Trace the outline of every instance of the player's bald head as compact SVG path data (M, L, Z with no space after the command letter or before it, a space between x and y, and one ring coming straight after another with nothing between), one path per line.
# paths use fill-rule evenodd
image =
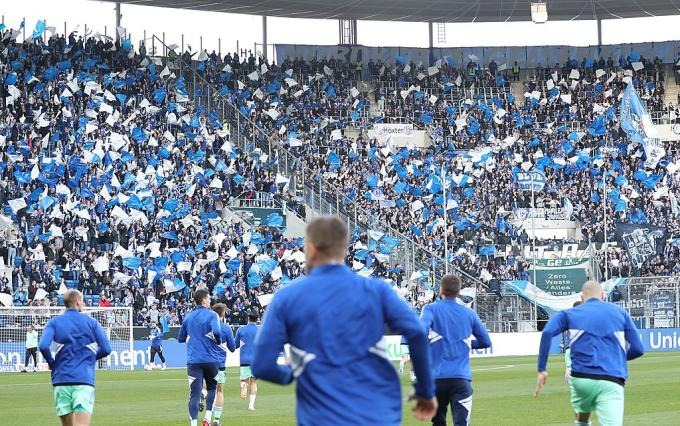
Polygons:
M593 298L597 298L601 300L603 299L604 293L602 285L598 281L590 280L585 282L582 288L581 296L583 301Z
M335 216L323 216L316 218L309 222L306 229L305 244L308 246L312 246L318 258L325 261L332 260L344 260L349 242L349 232L347 226L342 220Z
M79 308L78 303L82 304L82 294L77 289L71 289L73 290L68 290L63 294L63 298L64 304L67 309L74 308Z

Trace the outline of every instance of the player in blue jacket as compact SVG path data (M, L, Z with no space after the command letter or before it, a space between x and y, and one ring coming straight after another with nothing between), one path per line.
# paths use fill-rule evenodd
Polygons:
M256 339L252 367L255 377L280 384L288 384L297 379L297 422L301 425L401 425L402 401L399 375L386 354L383 336L386 325L394 332L404 335L409 343L411 358L417 379L414 385L416 404L413 410L417 418L428 421L435 413L437 404L430 369L427 334L417 315L385 281L360 276L344 265L349 236L346 224L336 217L318 217L307 225L304 250L308 275L279 290L267 308L261 329ZM278 365L277 360L286 343L290 344L289 365Z
M66 309L63 314L49 320L45 327L38 346L40 351L50 368L57 414L63 424L89 425L94 406L95 396L95 362L111 354L111 346L100 325L96 320L80 312L83 306L82 294L76 290L69 290L62 295ZM57 345L54 357L50 349L53 342Z
M432 422L434 426L446 425L447 406L451 406L452 416L455 426L468 425L470 421L473 391L471 385L472 376L470 364L470 349L481 349L491 347L491 342L488 333L477 314L458 300L462 282L458 276L447 275L442 278L440 285L440 300L424 307L420 318L428 330L431 344L433 371L439 408Z
M163 333L161 329L155 321L152 321L148 326L150 331L149 338L151 342L150 349L150 368L152 369L156 368L155 363L155 358L157 354L162 362L161 370L166 370L166 361L163 352L162 342L163 340Z
M223 409L224 395L224 385L226 381L226 369L227 351L234 352L236 347L232 330L229 327L225 322L225 318L227 310L227 306L222 303L216 303L212 308L217 314L220 320L221 335L222 343L215 348L219 360L219 372L216 379L217 383L215 401L213 407L213 426L219 426Z
M548 377L546 369L552 338L565 331L569 332L571 367L571 379L570 383L571 401L576 417L575 425L590 425L590 414L595 411L601 425L616 426L623 424L624 404L624 385L628 376L627 361L643 356L644 350L638 331L628 313L621 308L611 303L603 302L604 292L600 282L588 281L583 286L581 296L584 303L574 308L558 312L550 318L542 333L539 352L537 385L533 395L537 398Z
M221 330L218 315L210 309L210 301L209 292L203 288L195 291L193 296L196 308L185 317L178 335L178 342L187 344L187 370L190 386L190 397L188 405L191 426L197 426L197 420L199 409L199 403L203 382L205 380L207 390L206 403L206 410L203 425L208 425L212 415L212 408L214 401L219 370L220 357L214 348L221 343Z
M252 372L251 367L253 356L253 349L256 336L259 329L257 324L258 318L258 314L252 310L247 313L248 319L248 325L238 328L236 334L236 347L240 349L240 369L241 391L241 398L245 400L248 396L248 392L250 392L248 410L255 411L255 402L257 394L257 380Z

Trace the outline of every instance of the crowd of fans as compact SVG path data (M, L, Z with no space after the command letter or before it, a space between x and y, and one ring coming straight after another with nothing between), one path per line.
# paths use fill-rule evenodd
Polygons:
M0 258L13 269L10 276L0 276L0 293L10 294L15 304L58 304L64 287L80 288L93 306L134 306L136 324L167 313L170 324L180 324L194 289L207 286L214 298L228 304L230 322L244 323L246 311L263 308L258 296L268 294L303 273L302 239L287 238L276 214L255 227L224 209L233 198L261 194L279 200L304 216L305 205L276 166L284 150L299 159L300 168L314 171L309 178L341 193L343 206L357 210L372 232L354 231L347 263L361 273L389 278L416 307L427 301L426 286L407 286L412 280L427 285L426 273L408 278L401 265L390 262L390 255L405 237L442 259L473 277L490 276L498 280L526 278L528 268L522 257L495 257L488 247L528 244L531 240L512 210L532 207L530 192L518 190L516 174L533 168L545 172L547 187L536 194L535 207L566 207L580 226L569 242L603 242L612 240L617 221L666 226L670 236L661 255L639 268L631 264L621 247L609 249L609 276L661 275L679 272L680 252L675 243L680 231L677 202L679 154L672 150L654 167L645 168L643 148L630 142L617 121L617 106L629 80L654 112L671 110L663 102L665 80L660 61L633 56L619 61L575 60L536 70L524 84L525 94L512 93L509 82L519 79L519 66L501 67L492 62L483 68L476 57L460 68L446 58L434 64L415 64L398 57L393 64L369 63L367 74L360 66L333 58L308 61L283 57L279 66L261 58L186 52L172 60L190 63L205 82L190 86L182 74L124 40L120 43L101 36L84 40L76 35L43 37L19 43L8 29L0 41L0 175L0 202L11 221L0 224ZM430 132L436 144L428 148L395 148L362 132L354 139L342 134L346 126L366 127L403 116ZM212 84L222 99L235 105L252 123L236 128L216 112L190 99L212 94L207 86ZM243 150L234 143L233 132L253 143L258 128L273 141L273 152L265 153L249 142ZM362 73L373 80L372 87L357 81ZM607 230L604 226L603 198L607 200Z

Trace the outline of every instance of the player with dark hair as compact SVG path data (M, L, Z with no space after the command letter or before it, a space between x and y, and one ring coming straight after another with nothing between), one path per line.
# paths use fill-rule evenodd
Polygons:
M30 359L33 358L33 371L37 371L38 367L37 363L38 343L38 332L31 323L28 328L26 335L25 344L25 361L24 365L23 372L27 372Z
M248 408L251 412L255 410L255 402L257 395L257 378L252 374L251 365L253 357L253 349L256 336L259 328L257 324L258 318L257 312L253 311L247 312L248 320L248 324L236 330L236 348L240 348L240 364L241 398L245 399L249 397L249 403Z
M416 400L413 411L417 419L429 420L435 413L437 407L430 367L427 333L414 312L385 281L358 275L344 264L349 238L348 226L337 217L318 217L307 225L304 247L308 275L279 290L267 308L261 329L256 339L252 370L256 377L279 384L288 384L297 380L297 422L306 425L400 425L402 420L402 400L399 376L386 353L383 335L386 324L392 331L404 335L409 343L412 364L417 378L412 398ZM290 344L289 365L279 365L277 361L286 343Z
M234 352L235 346L234 336L232 331L225 322L225 318L227 309L226 305L222 303L218 303L213 306L213 310L218 314L220 321L222 344L219 345L217 349L220 360L219 365L219 372L216 379L217 385L215 400L213 407L214 409L214 417L213 426L219 426L223 409L224 395L224 385L226 382L226 369L227 351Z
M220 358L214 348L221 343L221 330L218 315L210 309L210 301L209 292L203 288L195 291L193 298L196 306L185 318L178 334L178 342L187 344L187 371L190 387L190 397L188 405L191 426L197 426L197 421L199 410L199 403L204 379L206 384L207 392L206 403L207 407L202 425L209 426L212 415L212 408L215 396Z
M167 367L165 358L163 354L162 339L163 341L163 333L161 329L155 321L152 321L148 326L150 330L149 338L151 342L150 351L150 369L155 369L155 358L157 354L162 362L161 370L166 370Z
M470 424L473 391L471 385L472 375L470 363L470 349L483 349L491 346L491 341L487 331L476 313L465 305L459 298L461 287L461 279L453 275L445 275L441 280L439 293L440 300L424 307L420 318L428 330L431 346L436 392L439 408L431 423L436 426L446 426L447 407L451 405L451 415L456 426Z

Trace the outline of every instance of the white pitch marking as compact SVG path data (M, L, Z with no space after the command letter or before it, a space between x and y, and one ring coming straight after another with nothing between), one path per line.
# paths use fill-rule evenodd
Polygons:
M507 369L515 367L515 365L502 365L504 366L492 367L475 369L471 370L474 372L479 371L487 371L498 370Z

